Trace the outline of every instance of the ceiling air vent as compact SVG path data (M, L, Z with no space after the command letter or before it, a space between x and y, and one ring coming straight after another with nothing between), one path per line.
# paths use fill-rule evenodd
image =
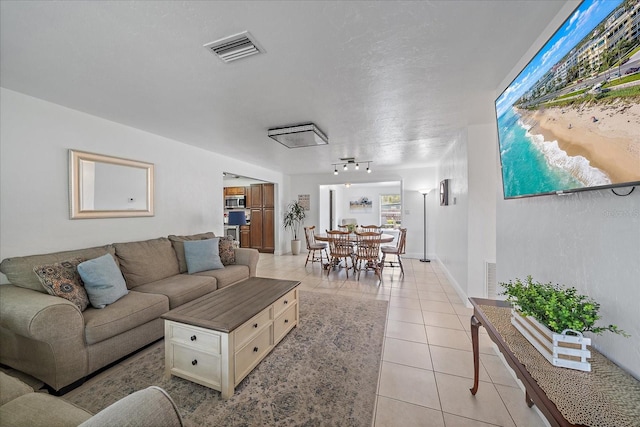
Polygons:
M205 44L204 47L221 59L223 62L227 63L253 55L265 52L263 48L258 44L248 31L247 31L227 37Z

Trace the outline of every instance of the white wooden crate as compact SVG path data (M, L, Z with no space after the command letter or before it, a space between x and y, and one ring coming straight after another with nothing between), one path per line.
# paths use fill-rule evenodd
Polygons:
M511 323L552 365L591 372L591 364L586 360L592 356L586 346L591 344L591 338L585 338L580 332L565 330L562 334L554 333L531 316L523 316L517 311L512 308ZM567 332L575 333L577 335L567 335Z

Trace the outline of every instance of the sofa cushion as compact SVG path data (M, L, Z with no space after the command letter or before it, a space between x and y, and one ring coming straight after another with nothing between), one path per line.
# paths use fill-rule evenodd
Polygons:
M77 268L80 275L85 285L85 288L92 306L99 309L105 308L108 305L113 303L128 293L127 287L121 272L111 254L107 254L100 257L80 263Z
M197 234L182 236L173 235L169 235L168 238L171 242L175 251L178 260L179 266L179 272L184 273L188 271L186 261L184 249L184 241L201 240L210 239L215 237L215 233L211 232Z
M249 278L249 266L243 265L229 265L223 269L206 271L197 273L193 276L204 276L216 278L218 288L222 288Z
M217 280L211 277L203 277L196 275L182 274L154 282L139 286L135 290L139 292L153 293L164 295L169 298L169 306L172 309L213 291L217 290Z
M115 250L110 244L104 246L45 254L10 258L4 259L0 265L0 271L6 275L9 282L16 286L35 290L44 293L48 293L45 289L33 269L37 266L51 264L64 261L75 258L93 259L108 253L114 254Z
M219 254L221 261L224 266L235 264L235 251L233 245L233 238L230 236L226 236L225 238L221 238L219 242Z
M16 398L25 394L33 392L33 388L18 379L14 377L9 375L2 371L0 371L0 406Z
M2 426L22 427L57 426L76 426L89 419L92 415L88 412L60 398L44 393L34 393L36 392L23 395L11 401L0 407L0 421Z
M152 282L176 275L180 272L177 257L170 241L166 238L159 238L145 241L122 243L117 243L113 245L129 289L148 283Z
M130 291L128 294L103 309L88 308L83 314L85 321L85 337L87 344L91 345L132 329L158 318L169 310L169 302L165 296L134 291Z
M194 241L184 241L185 256L187 263L188 273L192 274L203 271L224 268L219 255L219 238Z
M76 305L82 312L86 309L89 303L89 299L83 283L77 270L77 266L86 260L83 258L75 258L66 261L34 267L34 271L49 294L67 299Z

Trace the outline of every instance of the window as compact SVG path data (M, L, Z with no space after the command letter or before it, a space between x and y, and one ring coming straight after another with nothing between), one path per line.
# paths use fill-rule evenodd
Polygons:
M397 194L388 194L384 195L380 195L380 223L383 227L396 228L401 225L401 195Z

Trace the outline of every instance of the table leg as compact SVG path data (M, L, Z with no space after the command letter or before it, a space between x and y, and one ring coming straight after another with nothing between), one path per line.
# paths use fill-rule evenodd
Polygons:
M473 350L474 364L474 385L470 390L472 395L475 395L478 389L479 381L479 339L478 335L479 327L481 324L473 314L470 320L471 324L472 346Z
M528 391L525 391L525 401L528 407L530 408L532 407L534 403L530 397Z

